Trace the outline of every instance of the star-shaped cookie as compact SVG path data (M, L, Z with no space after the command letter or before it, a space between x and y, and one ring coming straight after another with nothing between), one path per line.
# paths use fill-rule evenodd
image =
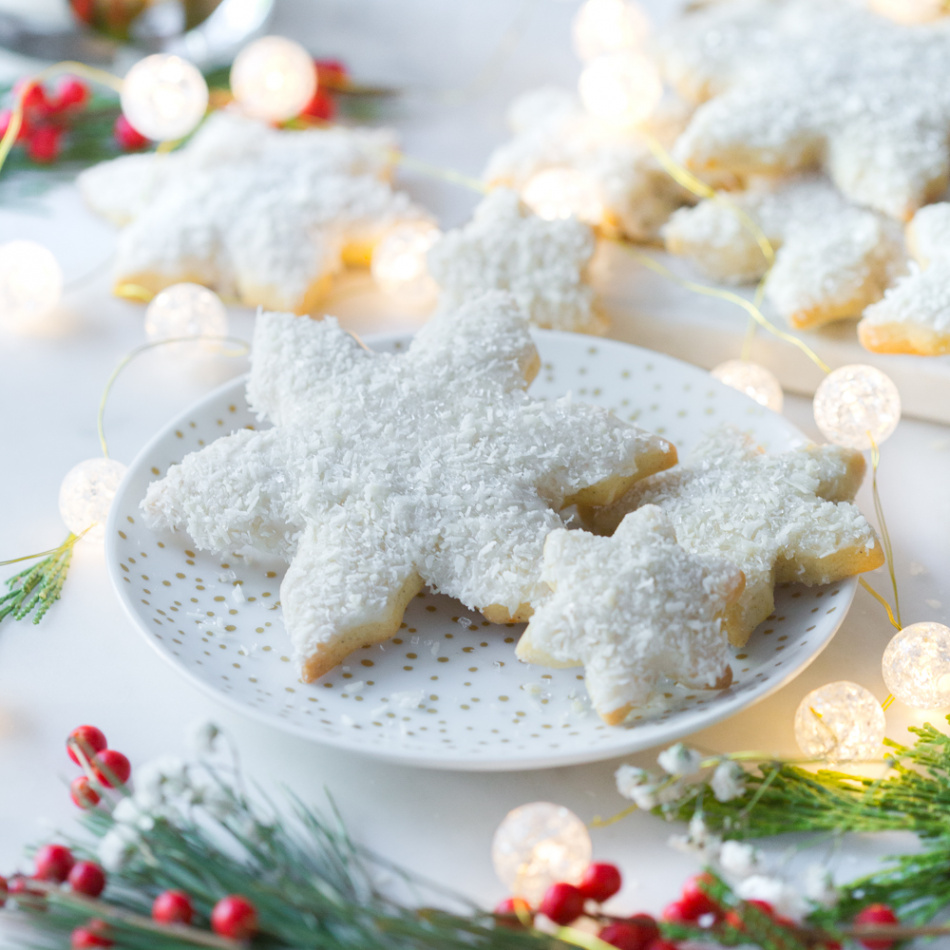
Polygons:
M643 481L616 503L587 517L594 531L611 534L627 514L644 505L659 505L669 516L680 544L693 553L716 555L735 563L745 576L745 588L739 600L726 613L726 628L732 645L743 646L756 626L773 612L775 583L823 584L878 567L884 562L883 550L869 524L852 501L862 479L866 464L860 452L837 446L809 446L773 455L764 453L749 437L729 427L711 433L683 465Z
M902 25L871 12L862 0L740 0L707 5L670 27L662 56L665 72L680 94L701 105L678 142L673 155L699 173L728 169L738 174L779 173L821 164L848 199L905 220L946 190L950 168L950 18L920 25Z
M490 289L511 292L534 326L590 333L604 332L607 321L595 310L593 290L585 280L585 271L595 249L594 235L590 226L573 218L546 221L531 212L520 200L516 192L501 187L490 193L475 210L473 220L463 228L445 233L428 252L429 272L440 287L440 307L454 309L475 296Z
M539 578L544 537L563 523L556 512L569 504L607 504L639 479L676 461L673 446L600 410L565 398L552 402L534 400L524 391L539 362L526 319L507 295L496 293L432 318L402 355L368 352L329 317L320 322L267 312L257 319L247 400L275 426L265 431L240 430L187 457L149 488L142 508L153 527L184 529L200 547L226 552L249 546L291 560L280 590L284 619L306 681L324 674L353 650L394 635L408 601L424 583L497 620L525 618L546 589Z
M549 666L584 666L587 689L596 711L607 724L619 724L633 708L645 704L662 676L692 688L724 689L732 679L723 620L726 609L735 602L743 587L743 575L734 565L719 557L690 554L678 544L670 520L659 507L648 505L627 515L610 539L578 531L558 530L547 536L542 577L554 592L538 606L516 649L521 660Z
M668 251L691 259L714 279L731 283L745 283L757 280L767 272L767 259L742 213L759 227L777 253L765 287L767 300L796 328L809 328L857 314L876 301L906 264L898 223L878 213L852 205L827 179L809 174L789 180L759 179L745 191L726 194L724 201L706 200L694 207L677 210L662 230Z
M644 137L633 130L620 133L584 112L577 97L567 91L549 87L524 94L511 104L508 120L515 136L493 152L482 176L490 186L505 186L522 192L535 174L551 169L571 169L582 173L593 187L603 207L603 219L590 222L638 241L655 239L659 227L675 208L690 200L690 196L666 172L652 154ZM671 107L655 121L649 131L661 138L671 141L685 123L685 117Z
M859 339L866 348L876 352L924 355L950 355L950 203L940 203L927 206L919 210L907 227L907 246L921 269L900 281L885 294L884 299L867 308L858 327Z
M219 121L179 155L135 156L139 163L118 167L117 190L133 218L119 235L114 270L117 294L128 284L151 295L172 284L187 281L204 284L247 305L307 313L328 290L331 277L347 263L366 264L375 245L388 230L406 220L428 219L428 215L374 174L354 173L355 168L382 172L386 163L368 158L374 140L338 130L297 132L269 130L255 123L261 142L248 134L247 120L228 119ZM86 182L87 195L101 192ZM149 168L156 180L148 181Z

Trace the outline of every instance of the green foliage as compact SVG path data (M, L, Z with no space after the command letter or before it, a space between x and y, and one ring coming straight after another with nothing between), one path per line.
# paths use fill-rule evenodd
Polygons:
M6 581L7 593L0 595L0 622L9 616L18 621L32 615L32 623L38 624L55 601L59 599L67 574L77 536L71 533L64 542L36 563L14 575Z

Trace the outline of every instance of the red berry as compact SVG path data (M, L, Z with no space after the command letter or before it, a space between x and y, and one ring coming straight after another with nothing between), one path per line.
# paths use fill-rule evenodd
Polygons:
M92 786L88 778L84 775L73 780L70 786L70 793L72 801L79 807L83 809L88 809L94 807L98 804L101 799L99 794Z
M102 868L96 863L89 861L80 861L74 865L68 876L68 882L73 891L94 898L99 896L104 890L106 883L106 876Z
M157 922L163 924L183 924L187 925L191 923L194 913L193 905L188 895L183 892L174 890L168 890L157 896L152 906L152 918Z
M113 133L116 142L123 151L133 151L141 149L147 146L150 140L135 129L124 114L120 113L114 124Z
M71 950L86 950L90 948L113 947L113 941L107 936L109 929L105 921L98 919L92 919L82 927L75 928L71 933Z
M740 915L735 910L730 910L724 915L723 922L727 927L740 931L745 931L745 926Z
M96 779L107 788L113 788L119 785L124 785L128 780L131 774L131 765L127 757L120 752L106 748L94 756L90 763L91 769Z
M695 922L695 917L691 916L690 909L681 901L675 901L666 905L661 914L663 920L671 923L688 924Z
M746 901L747 905L755 907L765 915L771 918L775 918L775 911L773 906L768 902L758 899L751 899Z
M613 896L620 890L622 882L620 870L614 864L606 863L592 863L587 868L578 886L585 898L601 903Z
M50 110L45 91L41 84L29 79L23 79L16 82L13 88L14 96L22 102L24 113L44 116L48 114Z
M680 903L683 907L688 920L696 920L707 914L720 914L720 908L703 889L702 885L712 883L712 877L707 874L700 874L687 880L683 887L680 899Z
M550 886L545 893L538 909L544 915L558 925L565 926L573 922L583 913L585 901L583 893L575 886L568 883L560 882Z
M32 161L45 164L54 162L60 155L62 148L62 129L54 126L44 125L32 130L26 142L26 150L29 157Z
M679 950L678 945L671 941L660 938L651 942L645 950Z
M211 918L212 930L221 936L237 939L243 939L251 936L256 932L258 925L256 909L249 901L239 895L228 895L217 902L212 911Z
M83 765L76 751L77 746L88 761L98 753L107 748L107 740L103 732L93 725L81 725L73 730L67 739L67 752L72 761L78 765Z
M336 86L345 85L348 80L348 71L345 65L341 61L334 59L316 59L314 63L318 79L318 84L326 84L332 86Z
M25 142L32 134L33 129L32 125L25 114L21 114L21 123L15 141L20 142ZM9 109L0 110L0 136L5 136L12 121L13 112Z
M67 878L75 863L75 858L67 847L57 844L51 844L41 847L35 857L35 868L34 877L39 880L58 883L64 882Z
M864 926L883 925L890 926L898 924L899 920L892 908L883 904L872 904L862 909L854 918L854 924L858 926ZM884 938L862 937L857 940L868 950L889 950L897 941L893 938Z
M645 950L659 938L659 931L653 918L645 914L636 916L625 921L615 921L602 928L598 935L599 939L621 950Z
M8 896L20 900L33 898L42 900L44 896L44 892L35 888L30 886L30 879L21 874L16 874L7 882L7 892Z
M300 115L325 121L331 121L334 117L336 113L336 103L330 94L323 87L318 87L309 103L301 110Z
M4 906L6 902L8 893L8 886L6 878L0 875L0 909Z
M525 918L529 921L534 920L530 905L527 901L519 897L510 897L501 901L496 905L494 913L503 919L496 919L494 925L516 930L522 929L521 918ZM519 919L504 919L505 917L512 918L516 917Z
M87 103L90 97L90 90L87 84L74 76L64 76L58 84L55 95L50 106L50 111L54 113L80 109Z

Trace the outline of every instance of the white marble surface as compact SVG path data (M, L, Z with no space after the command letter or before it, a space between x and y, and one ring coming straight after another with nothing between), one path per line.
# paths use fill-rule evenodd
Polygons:
M95 723L136 763L180 748L183 728L195 718L212 717L232 734L254 779L271 788L282 784L319 803L327 790L334 796L353 834L388 856L491 905L504 894L490 867L491 833L510 807L542 798L570 806L585 820L623 807L612 783L618 761L550 770L493 774L420 771L314 745L289 737L223 707L198 692L158 659L119 607L106 575L102 552L81 543L62 599L39 627L7 621L0 629L0 874L22 867L21 850L74 818L64 783L74 774L62 745L69 730L83 722ZM545 81L570 81L576 72L566 32L573 3L539 0L522 4L364 1L297 2L282 5L276 28L310 40L315 53L344 57L360 78L390 82L409 90L396 116L410 154L465 172L478 173L490 145L503 136L502 109L514 93ZM0 239L33 236L57 252L71 280L96 272L68 288L54 329L40 337L0 335L0 393L4 410L4 440L0 453L1 559L56 545L64 534L55 500L62 477L77 461L97 455L96 408L106 378L119 358L143 340L141 308L111 299L103 264L109 257L113 233L83 210L74 191L66 185L30 207L0 210ZM883 449L880 488L893 539L904 620L950 621L950 492L950 427L906 420ZM885 615L865 592L861 591L833 644L799 679L751 710L694 737L701 747L719 750L757 749L793 753L792 713L806 691L831 680L850 678L885 696L878 663L890 631ZM128 461L160 425L227 376L242 370L241 361L199 369L153 351L119 380L105 420L114 457ZM665 845L672 828L649 816L639 815L593 834L596 858L620 863L628 881L614 905L618 911L660 910L696 863ZM449 225L463 221L474 198L454 186L408 174L402 180ZM904 841L851 841L831 859L834 870L846 879ZM377 311L346 317L357 333L413 326L409 317L386 320ZM895 704L888 713L888 734L897 739L924 716ZM513 53L482 72L517 16L526 18ZM785 414L816 438L807 399L791 397ZM246 338L250 331L250 314L233 311L233 331ZM859 501L871 513L870 491L865 487ZM656 752L636 756L638 764L651 764ZM884 591L887 578L879 572L872 581ZM786 842L770 849L781 862Z

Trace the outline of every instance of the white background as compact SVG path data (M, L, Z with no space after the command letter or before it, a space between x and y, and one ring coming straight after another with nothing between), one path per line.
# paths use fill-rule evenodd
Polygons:
M159 659L123 613L109 584L101 551L81 543L62 599L39 627L8 621L0 627L0 874L24 867L21 849L73 821L66 785L75 772L62 747L67 733L79 723L96 723L136 763L181 749L183 728L197 718L212 717L232 735L253 778L266 786L286 785L317 803L330 791L355 837L390 857L490 905L505 896L490 867L491 833L510 807L541 798L569 806L585 820L623 808L612 781L619 761L535 772L490 774L426 771L384 763L292 738L219 705L196 690ZM410 155L477 175L491 147L504 138L503 108L514 94L545 82L573 83L578 67L570 49L568 24L576 4L546 0L524 3L367 0L281 3L274 29L306 41L316 54L344 58L357 78L396 85L406 91L392 115ZM104 382L120 357L143 340L141 308L110 298L106 268L113 232L83 210L73 189L65 185L26 207L12 208L8 192L0 193L0 240L31 236L56 251L71 281L96 271L68 290L51 331L38 337L0 335L0 393L4 415L0 452L0 559L52 547L66 535L56 512L61 477L78 461L97 455L96 410ZM904 622L950 619L950 491L950 428L906 419L883 449L880 487L894 543ZM792 714L805 692L833 679L854 679L884 699L879 660L891 632L882 610L862 591L833 644L799 679L753 709L693 738L702 748L793 753ZM106 418L113 456L127 462L163 423L228 376L243 370L240 360L213 367L174 362L159 352L146 355L119 381ZM696 864L664 844L673 828L640 814L593 835L596 858L620 863L627 882L614 907L619 911L660 910ZM407 173L401 180L449 226L463 222L474 198L455 186ZM901 839L850 842L831 864L842 878L854 876L873 853L908 845ZM348 319L348 327L360 333L412 327L413 320L370 313ZM896 705L888 712L888 734L902 740L907 725L930 717ZM807 399L789 398L785 414L816 439ZM249 314L233 310L232 331L247 338L251 327ZM689 298L681 305L718 314L705 300ZM643 280L657 300L672 291ZM859 502L871 513L870 492L864 489ZM486 69L506 43L514 48ZM886 577L879 572L872 581L886 592ZM651 765L656 751L632 759ZM778 861L786 842L771 849ZM743 321L736 324L736 356Z

